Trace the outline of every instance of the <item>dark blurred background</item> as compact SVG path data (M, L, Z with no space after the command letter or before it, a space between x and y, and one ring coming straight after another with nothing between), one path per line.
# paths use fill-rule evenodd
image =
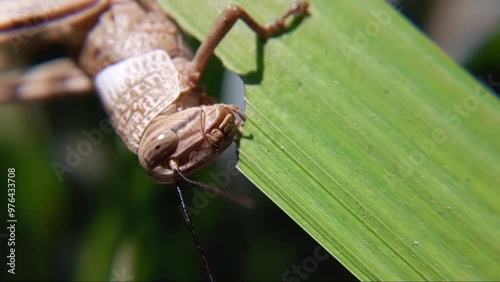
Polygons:
M7 168L16 168L16 276L6 273L7 239L6 220L7 192L4 188L0 200L0 251L1 280L91 280L95 281L194 280L205 280L205 273L194 243L180 213L177 195L172 185L159 185L152 183L138 162L137 157L128 151L116 135L103 133L103 142L92 148L92 152L71 172L64 173L60 182L52 166L55 161L64 165L68 147L74 149L86 138L82 132L100 128L99 124L106 116L96 95L45 102L11 103L0 105L0 169L6 184ZM286 276L286 271L302 264L316 253L325 254L323 249L242 175L231 177L228 189L255 199L256 207L251 211L220 197L192 203L197 192L186 184L182 187L189 206L204 207L192 212L192 219L198 231L208 259L218 280L280 280L297 276ZM446 0L430 1L396 0L387 2L436 42L461 65L498 92L500 88L500 1ZM225 71L218 59L214 57L203 79L210 93L221 93L221 101L243 104L242 95L238 97L233 93L242 92L243 86L237 76ZM330 256L327 260L318 262L316 270L306 274L301 280L356 280L343 266ZM190 177L200 181L213 182L213 175L229 171L227 165L236 158L235 148L231 147L218 162ZM196 49L199 42L188 38L188 42ZM58 54L59 50L54 49L45 55Z

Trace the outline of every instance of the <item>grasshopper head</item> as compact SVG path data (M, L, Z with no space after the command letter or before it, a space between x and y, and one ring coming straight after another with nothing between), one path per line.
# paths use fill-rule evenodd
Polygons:
M236 105L216 104L215 105L203 106L188 108L171 115L165 116L161 115L156 118L146 130L141 140L138 153L141 164L155 181L159 183L173 183L177 176L176 171L177 169L186 175L203 167L219 156L231 144L236 133L244 120L244 115Z

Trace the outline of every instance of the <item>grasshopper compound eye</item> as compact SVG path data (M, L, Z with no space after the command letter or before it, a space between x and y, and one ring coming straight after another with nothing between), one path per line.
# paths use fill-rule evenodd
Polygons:
M179 141L179 140L175 132L158 124L160 126L150 126L148 131L143 138L145 142L139 148L139 159L143 167L148 171L152 170L158 166L166 165L166 160L176 151Z

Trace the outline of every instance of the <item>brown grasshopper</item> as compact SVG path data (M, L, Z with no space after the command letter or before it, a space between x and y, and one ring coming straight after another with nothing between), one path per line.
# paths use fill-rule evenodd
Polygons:
M0 19L0 43L9 43L16 53L20 51L28 53L44 46L56 43L63 44L68 50L70 59L47 64L29 76L18 73L3 82L0 100L30 100L97 91L117 133L129 149L137 155L141 164L156 183L175 183L183 206L184 202L179 186L180 179L195 183L184 176L204 167L219 156L232 142L245 120L245 116L237 105L217 104L214 98L207 95L198 81L216 47L238 19L243 20L262 40L286 30L286 19L292 15L303 16L307 14L308 2L297 1L278 19L263 25L257 22L242 7L230 5L225 8L194 55L185 44L176 24L155 0L91 0L13 1L9 0L1 2ZM213 279L196 234L184 207L185 219L192 232L207 270L209 280ZM20 83L29 83L31 79L43 79L54 82L38 88L22 87ZM232 198L229 194L219 190L220 194ZM203 188L214 189L206 185L197 184Z

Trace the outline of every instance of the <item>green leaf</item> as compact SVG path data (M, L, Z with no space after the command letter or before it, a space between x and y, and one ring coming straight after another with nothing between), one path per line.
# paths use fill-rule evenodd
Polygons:
M242 75L247 85L244 135L248 137L241 140L239 169L303 228L362 280L498 280L500 219L499 215L500 151L497 131L500 114L499 100L383 1L311 1L311 15L292 30L279 37L270 39L260 49L256 37L242 22L237 23L215 52L227 68ZM215 18L227 1L178 1L162 3L185 31L203 40ZM284 12L289 1L262 1L237 1L262 23Z

